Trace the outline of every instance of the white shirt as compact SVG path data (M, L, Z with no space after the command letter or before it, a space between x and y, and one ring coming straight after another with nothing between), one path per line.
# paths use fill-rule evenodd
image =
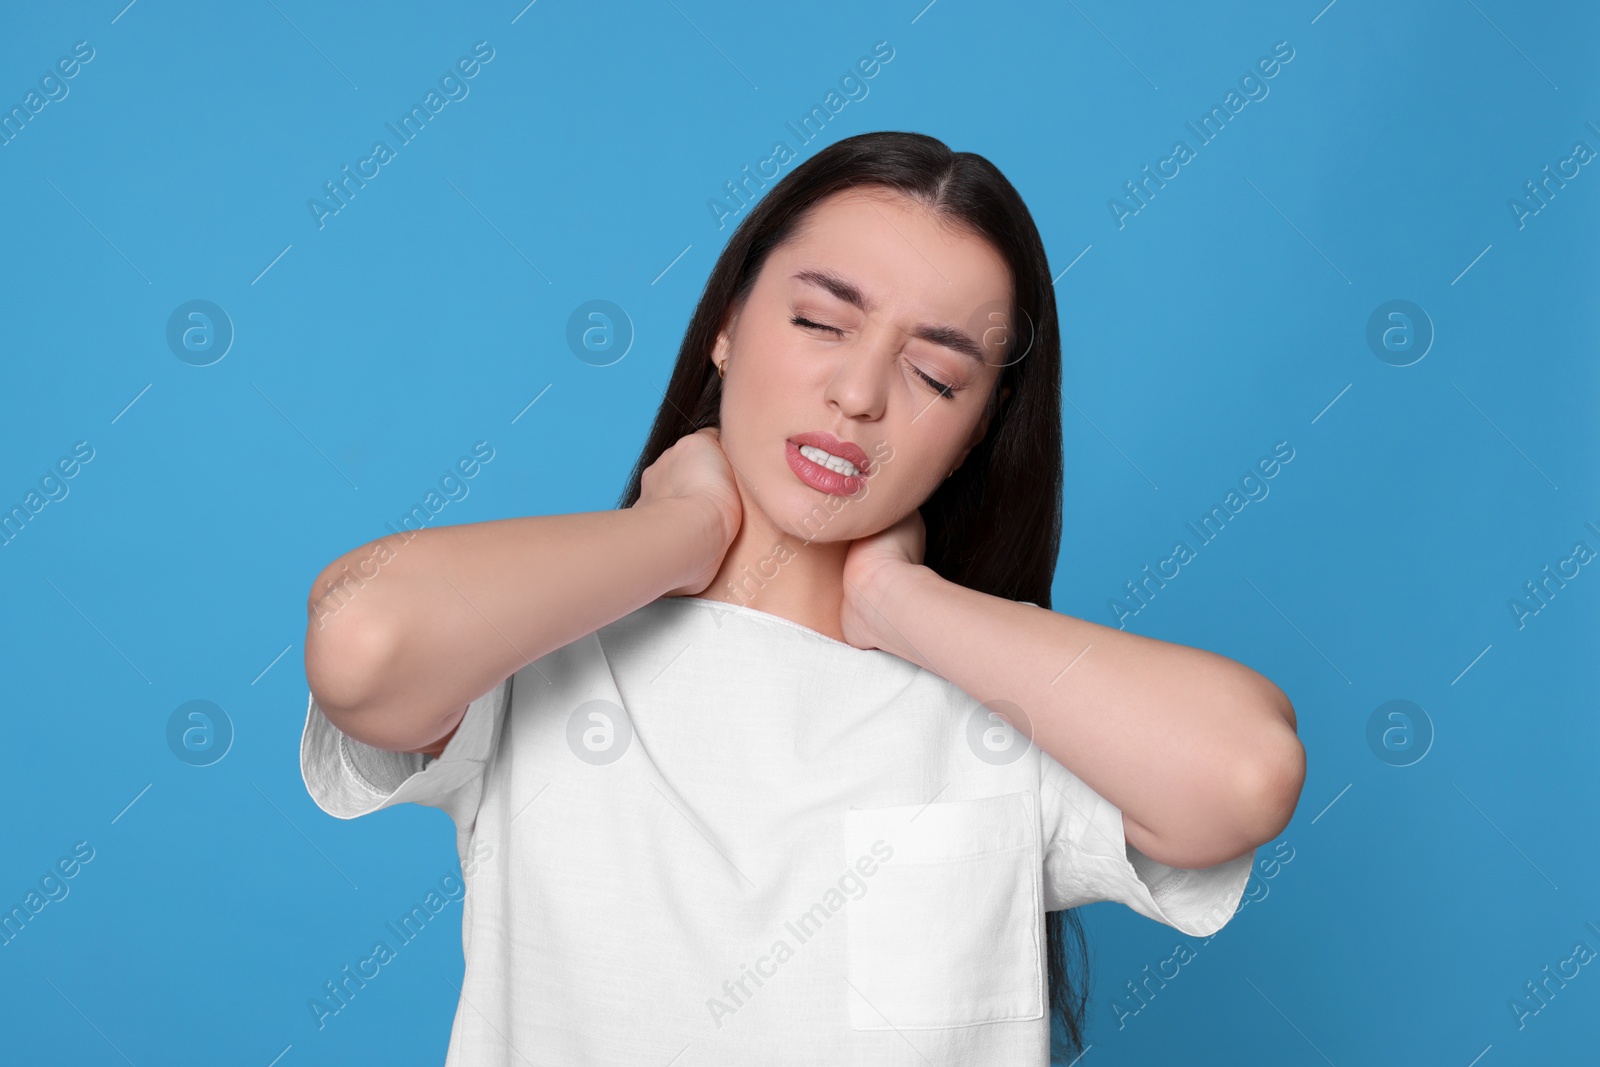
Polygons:
M502 1065L967 1064L1048 1065L1045 912L1110 899L1196 938L1212 935L1233 916L1252 868L1253 853L1201 871L1167 867L1126 844L1121 811L953 683L885 651L859 649L772 614L694 597L662 598L529 664L473 702L440 758L378 750L342 735L311 700L302 741L301 774L319 807L345 820L406 800L441 808L454 818L466 887L463 914L465 972L446 1067Z

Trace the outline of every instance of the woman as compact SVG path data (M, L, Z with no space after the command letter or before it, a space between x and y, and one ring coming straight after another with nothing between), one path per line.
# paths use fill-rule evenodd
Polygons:
M309 700L301 770L318 805L344 819L408 800L450 812L469 886L463 915L466 967L447 1063L1048 1063L1053 1018L1069 1058L1083 1048L1084 992L1067 979L1064 929L1084 948L1073 906L1111 899L1194 936L1210 936L1233 915L1258 847L1288 824L1305 768L1289 700L1265 677L1222 657L1085 622L1048 610L1061 526L1060 352L1052 284L1037 229L1015 189L987 160L921 135L886 131L844 139L799 166L756 203L721 253L691 322L651 433L617 510L433 528L364 545L329 565L312 586L306 653Z

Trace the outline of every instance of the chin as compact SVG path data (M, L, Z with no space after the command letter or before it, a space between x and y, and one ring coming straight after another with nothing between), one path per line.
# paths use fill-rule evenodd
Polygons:
M850 541L862 536L861 531L871 529L876 507L868 509L862 497L827 497L805 489L804 494L794 501L786 501L773 525L798 539L819 543Z

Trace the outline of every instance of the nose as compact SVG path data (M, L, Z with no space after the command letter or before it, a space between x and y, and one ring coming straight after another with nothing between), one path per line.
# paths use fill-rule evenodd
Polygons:
M825 400L851 419L877 419L882 417L890 386L890 375L897 356L897 347L891 338L881 336L876 338L864 337L857 343L840 349L840 362L825 388Z

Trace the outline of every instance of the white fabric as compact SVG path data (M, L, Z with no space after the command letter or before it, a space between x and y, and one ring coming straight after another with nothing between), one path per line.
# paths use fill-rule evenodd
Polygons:
M1233 915L1253 865L1253 852L1206 870L1177 870L1149 859L1125 842L1121 811L949 681L882 650L861 650L767 612L692 597L662 598L528 665L472 702L455 736L438 759L379 751L342 735L311 700L302 741L302 777L319 807L345 820L406 800L438 807L453 816L467 889L463 913L465 972L446 1067L528 1064L1009 1064L1048 1064L1045 912L1110 899L1196 938L1212 935Z

